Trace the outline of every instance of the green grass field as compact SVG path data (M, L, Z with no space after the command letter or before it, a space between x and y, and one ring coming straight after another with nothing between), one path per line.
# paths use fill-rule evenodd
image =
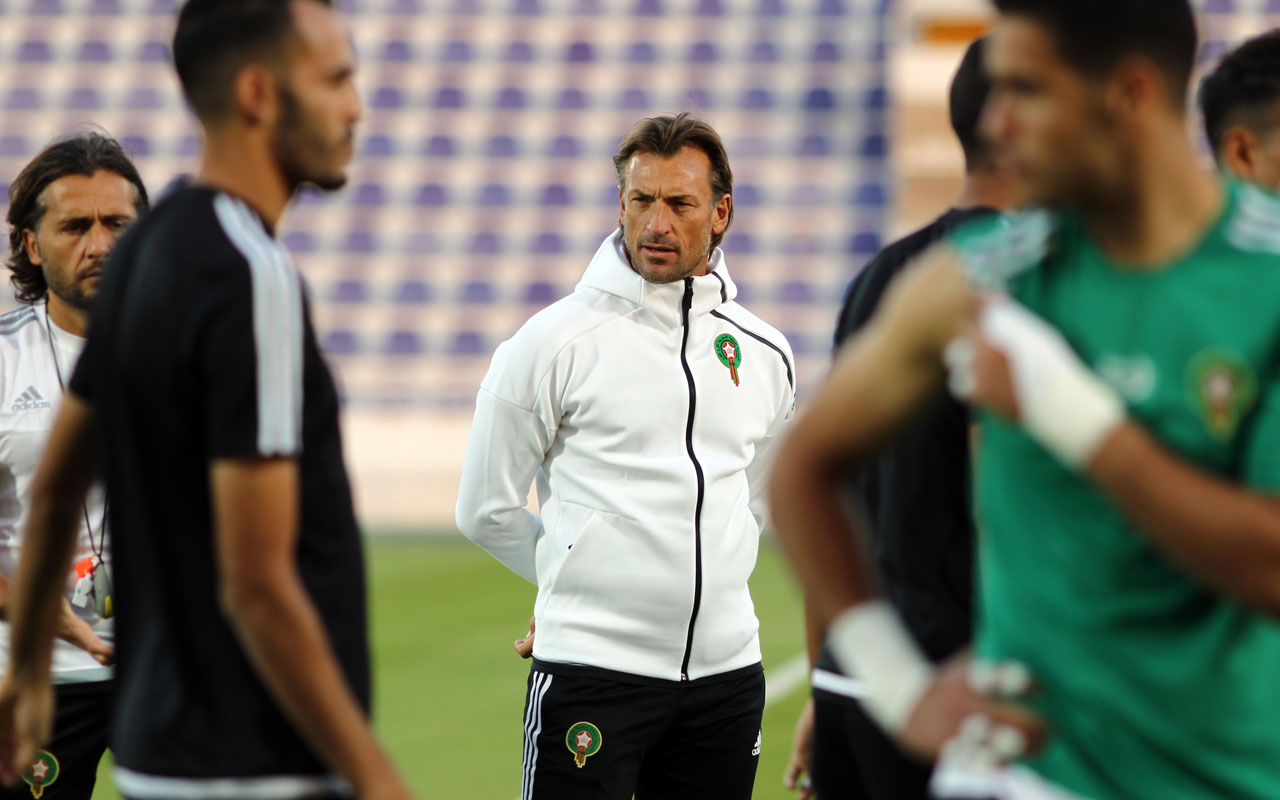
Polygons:
M377 729L416 791L424 798L511 800L519 796L522 749L522 704L529 664L515 656L510 644L524 633L534 600L534 588L461 537L372 538L368 547ZM761 630L766 674L803 652L803 634L799 594L777 550L766 539L752 583ZM755 796L759 800L780 800L790 795L780 786L794 723L807 693L807 683L765 708L763 746ZM118 800L105 762L95 800Z

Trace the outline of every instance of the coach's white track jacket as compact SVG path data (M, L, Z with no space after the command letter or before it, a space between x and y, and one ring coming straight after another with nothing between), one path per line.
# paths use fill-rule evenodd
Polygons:
M666 680L699 679L759 662L758 624L747 586L764 520L769 447L794 411L792 352L782 335L734 302L736 288L726 272L722 250L714 251L709 275L663 285L648 283L630 268L617 231L602 244L574 293L538 313L497 350L481 387L457 505L457 522L463 533L522 576L537 583L535 657L543 661L578 664ZM524 508L536 475L542 519Z

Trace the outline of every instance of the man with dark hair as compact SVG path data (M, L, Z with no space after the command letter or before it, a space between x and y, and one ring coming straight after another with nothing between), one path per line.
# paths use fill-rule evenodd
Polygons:
M31 483L63 389L79 357L104 261L117 238L147 208L149 196L132 163L114 138L90 132L51 143L24 168L10 187L8 264L21 308L0 317L0 615L6 615L11 579L16 572ZM113 656L111 611L106 588L93 595L94 576L105 588L111 561L102 494L99 488L82 506L75 543L76 568L54 580L63 590L52 663L56 715L49 743L37 753L22 774L26 785L0 790L0 797L13 800L36 793L53 800L90 800L100 760L107 746ZM0 654L8 662L9 625L0 620Z
M1206 134L1218 166L1236 177L1275 190L1280 190L1280 30L1274 30L1249 40L1227 54L1200 85L1199 98Z
M956 654L971 639L973 531L969 503L969 412L951 399L938 404L907 438L860 469L846 488L863 502L870 518L876 560L884 579L884 590L928 658L936 664ZM859 706L857 684L844 675L829 649L821 647L821 633L810 623L807 635L813 671L813 702L802 717L799 741L812 732L812 765L808 768L818 797L865 797L874 800L908 800L928 797L929 765L903 755ZM949 118L964 155L965 182L954 206L927 226L884 248L862 269L849 287L834 336L837 349L870 319L890 283L906 265L965 221L987 217L1012 204L1014 187L979 137L979 122L990 87L982 69L984 38L968 46L949 89ZM793 787L806 766L805 752L795 752L785 781Z
M794 379L790 349L782 335L738 305L719 242L732 217L732 175L721 140L709 125L687 114L642 120L628 133L614 159L619 178L619 229L604 240L574 293L537 314L498 349L481 387L459 494L456 519L462 532L538 588L525 720L524 799L564 800L742 800L751 796L758 759L764 690L757 622L747 586L766 513L763 497L771 444L793 413ZM524 508L536 476L541 516Z
M898 277L870 321L845 346L826 384L779 448L771 490L777 527L839 662L863 681L866 712L913 753L941 760L932 787L940 796L1121 800L1226 797L1254 800L1280 797L1280 742L1273 727L1280 708L1280 539L1280 383L1280 270L1280 200L1248 184L1218 181L1200 170L1185 125L1187 76L1195 51L1194 17L1187 1L1107 0L996 0L1000 15L984 59L993 87L981 125L998 159L1012 169L1023 197L1045 208L964 223ZM879 590L839 488L844 470L869 458L948 387L982 408L974 478L979 557L975 652L935 670Z
M342 458L336 391L311 327L301 282L273 231L298 184L341 185L361 110L348 37L329 2L313 0L191 0L181 10L173 45L176 65L206 138L201 163L193 182L175 190L121 240L108 265L86 343L33 484L28 534L14 596L11 668L0 693L6 765L26 763L46 733L50 620L58 605L57 579L69 561L78 509L101 458L110 505L117 583L118 696L111 736L118 788L131 800L318 797L409 798L408 790L373 735L367 718L370 692L362 547Z

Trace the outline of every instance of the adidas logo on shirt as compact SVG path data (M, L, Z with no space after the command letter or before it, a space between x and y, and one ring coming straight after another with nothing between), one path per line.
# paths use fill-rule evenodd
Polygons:
M52 403L44 399L34 386L29 386L16 400L11 409L13 412L44 409L48 409L52 408Z

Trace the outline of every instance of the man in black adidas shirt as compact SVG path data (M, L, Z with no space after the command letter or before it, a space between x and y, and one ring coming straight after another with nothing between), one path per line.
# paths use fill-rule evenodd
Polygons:
M969 500L969 422L966 408L950 400L934 410L932 419L850 479L849 489L860 496L872 521L873 547L886 592L924 651L934 661L945 660L971 639L973 534ZM930 767L906 757L859 707L857 682L843 675L825 647L817 657L813 677L814 700L798 726L796 750L785 778L793 786L805 766L804 739L812 734L812 763L808 765L818 799L910 800L926 797ZM906 264L962 222L1012 204L1011 189L978 138L978 124L989 87L982 70L982 39L969 47L952 82L949 99L950 121L964 151L967 179L955 206L929 225L884 248L860 271L847 292L835 335L836 348L869 320L890 282ZM809 631L811 658L821 635Z
M362 549L341 454L336 391L311 329L302 284L273 231L292 193L304 181L329 190L341 186L360 110L348 37L325 0L189 0L180 14L172 52L183 89L205 132L205 152L193 185L176 190L121 241L110 261L85 348L34 482L29 532L15 595L11 681L0 695L1 743L17 749L20 764L47 730L49 619L68 558L74 515L101 452L115 541L119 705L112 733L117 785L128 798L288 798L315 797L408 798L409 792L374 738L367 720L370 691Z

